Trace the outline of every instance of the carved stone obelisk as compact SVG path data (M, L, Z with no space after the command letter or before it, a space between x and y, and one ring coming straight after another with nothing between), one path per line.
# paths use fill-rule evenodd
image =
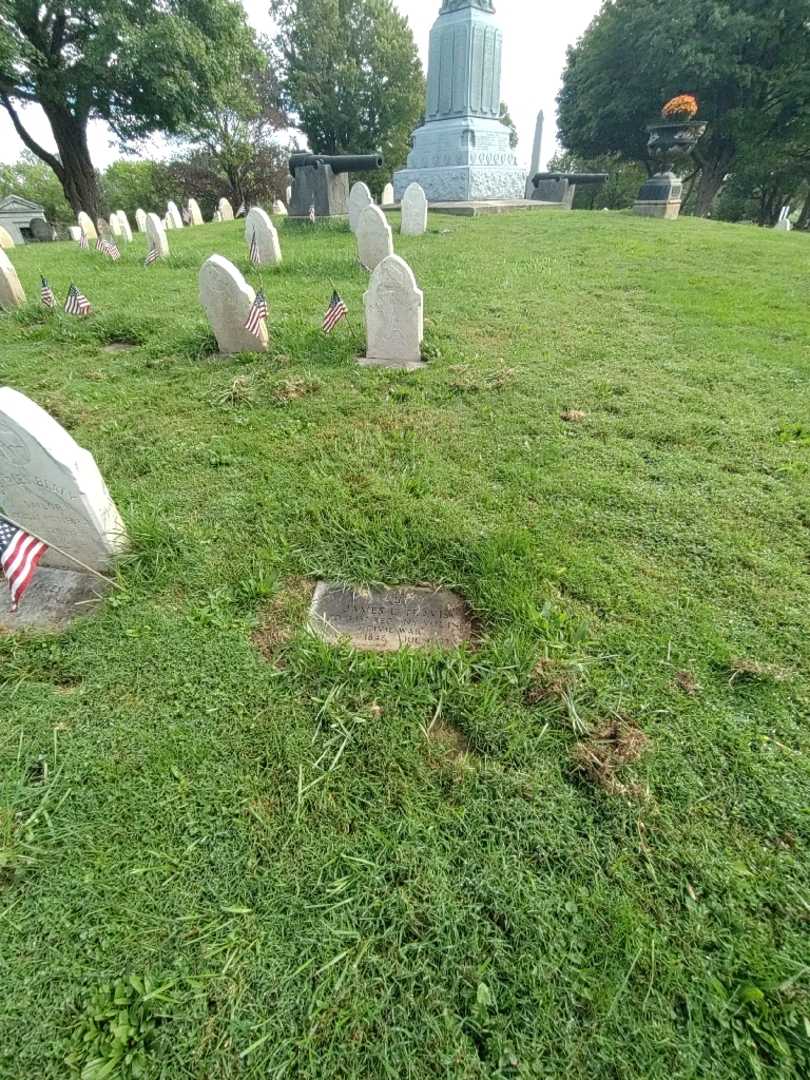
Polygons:
M509 130L500 120L502 33L497 24L492 0L445 0L430 36L426 116L425 124L414 132L407 168L394 175L395 194L398 202L411 182L418 182L431 202L451 202L524 198L526 177L509 145Z

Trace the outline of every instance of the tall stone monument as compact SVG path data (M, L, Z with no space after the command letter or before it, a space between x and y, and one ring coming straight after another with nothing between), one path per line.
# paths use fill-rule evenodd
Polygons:
M500 120L502 33L497 24L492 0L444 0L430 38L426 115L426 123L415 131L406 169L394 174L394 185L397 201L411 182L420 183L430 202L457 202L524 198L526 177L509 145L509 130Z

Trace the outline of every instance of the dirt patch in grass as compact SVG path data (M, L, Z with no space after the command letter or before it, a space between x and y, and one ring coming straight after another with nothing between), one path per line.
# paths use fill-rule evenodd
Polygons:
M577 672L569 665L561 661L548 657L539 659L534 669L530 683L525 696L526 704L535 705L547 701L558 701L562 700L573 691L577 683Z
M296 378L290 378L276 384L272 389L271 396L276 403L284 405L318 391L322 385L318 381Z
M739 681L759 681L784 682L790 678L790 671L777 665L762 662L749 658L734 658L728 662L728 671L730 675L730 684Z
M649 747L649 740L645 734L624 718L615 718L590 737L578 743L572 751L572 757L577 771L608 794L632 798L643 798L649 793L644 786L631 782L626 782L619 777L627 767L637 762Z
M428 742L442 750L453 764L461 765L468 763L472 750L466 736L456 727L439 716L433 720L426 732Z
M281 655L284 645L293 638L301 626L314 591L314 582L304 577L291 577L286 580L277 594L260 613L258 626L252 633L251 638L254 645L266 660L278 667L283 666Z
M587 415L584 411L573 409L569 409L564 411L560 414L560 418L564 421L570 423L579 423L585 420Z
M701 688L692 673L687 671L680 671L676 673L674 681L677 687L689 696L693 696L699 692Z
M115 341L103 346L101 351L108 354L115 354L127 352L135 350L139 348L138 344L132 342L120 341Z

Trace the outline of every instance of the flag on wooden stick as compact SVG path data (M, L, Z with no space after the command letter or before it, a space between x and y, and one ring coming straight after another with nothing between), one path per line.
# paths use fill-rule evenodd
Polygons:
M12 611L16 611L22 598L32 579L40 560L47 550L47 545L0 516L0 566L11 595Z
M261 261L256 234L256 231L254 230L251 237L249 257L251 263L255 266L261 265Z

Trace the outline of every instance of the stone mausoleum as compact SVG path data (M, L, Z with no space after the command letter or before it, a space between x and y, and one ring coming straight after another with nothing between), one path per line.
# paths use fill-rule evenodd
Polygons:
M394 175L395 198L399 201L410 182L419 182L431 203L524 199L526 178L509 144L509 129L500 122L502 33L496 21L492 0L445 0L431 32L428 71L426 119L424 125L413 133L413 146L406 168Z

